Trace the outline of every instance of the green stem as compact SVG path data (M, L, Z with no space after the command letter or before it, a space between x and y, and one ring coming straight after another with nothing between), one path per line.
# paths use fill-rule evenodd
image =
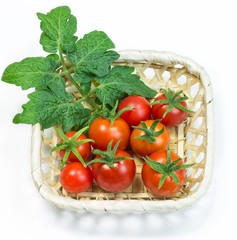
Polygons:
M70 74L71 73L66 72L65 76L66 75L67 76L71 83L73 83L73 84L81 94L84 98L84 96L85 95L82 89L79 85Z
M65 62L63 58L63 56L61 48L59 48L59 52L60 60L62 64L63 68L64 71L67 72L67 70Z
M92 94L90 92L88 95L84 93L84 92L80 86L71 75L69 71L67 70L65 62L63 58L62 51L59 47L60 62L61 61L63 68L65 74L71 82L77 89L80 93L84 99L86 101L94 108L98 110L100 110L101 109L99 105L97 104L92 100L91 100L89 96Z
M72 77L70 73L67 69L63 56L61 48L59 48L59 52L60 60L62 64L64 72L64 73L68 78L75 86L77 89L81 94L82 96L86 95L83 93L83 91L79 85Z
M101 110L101 107L97 104L87 95L85 97L86 100L94 109Z
M87 100L83 97L79 99L75 101L75 102L79 103Z
M88 97L95 93L96 92L96 88L95 88L88 93Z

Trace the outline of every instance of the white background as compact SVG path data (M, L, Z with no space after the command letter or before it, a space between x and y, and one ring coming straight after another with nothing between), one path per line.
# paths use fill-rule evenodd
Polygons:
M68 5L78 20L78 30L77 34L80 38L86 33L95 29L105 31L116 45L116 50L127 49L146 49L172 51L191 58L203 66L211 77L215 104L215 125L216 129L215 144L215 163L214 174L211 186L207 194L197 203L193 207L176 212L166 213L126 214L85 213L79 214L58 209L41 198L32 181L30 170L30 147L31 127L27 125L13 125L12 120L14 115L22 110L21 105L27 102L27 95L30 91L23 91L18 87L0 82L0 150L1 155L0 176L0 233L6 239L94 239L120 238L129 239L157 238L162 239L200 239L206 237L224 237L235 233L236 219L231 219L232 215L236 215L236 157L235 153L236 145L236 103L237 29L237 18L235 0L213 1L208 0L188 1L181 0L177 1L125 0L114 1L108 0L88 1L66 1L54 0L28 1L24 0L18 1L8 0L1 3L0 14L0 46L1 50L0 75L9 64L31 56L46 56L39 42L40 30L36 12L46 13L56 6L63 5Z

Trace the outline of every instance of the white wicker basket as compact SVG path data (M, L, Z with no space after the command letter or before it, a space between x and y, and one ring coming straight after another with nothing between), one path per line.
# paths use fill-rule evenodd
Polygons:
M134 66L137 73L146 84L154 88L165 87L171 87L175 90L183 90L185 94L189 96L189 107L196 112L191 116L180 126L170 130L171 138L171 148L181 156L185 158L186 162L193 161L197 162L187 177L186 183L183 189L177 194L169 198L158 198L149 193L142 184L140 178L140 173L142 162L140 158L136 160L138 172L135 179L135 183L126 190L120 193L110 193L104 192L96 186L84 193L75 195L66 194L62 189L58 179L59 171L57 165L58 159L56 155L50 156L44 156L42 149L45 145L55 146L58 140L56 135L49 139L45 137L44 133L40 130L39 124L34 125L32 131L32 150L31 163L32 175L35 185L42 196L50 202L58 207L72 210L89 211L123 211L129 212L138 211L142 212L149 211L167 211L180 209L192 205L205 194L211 182L213 167L214 129L213 102L211 84L210 80L205 70L191 59L169 52L128 50L124 51L120 51L120 59L113 65L125 65ZM45 163L48 167L47 171L43 170Z

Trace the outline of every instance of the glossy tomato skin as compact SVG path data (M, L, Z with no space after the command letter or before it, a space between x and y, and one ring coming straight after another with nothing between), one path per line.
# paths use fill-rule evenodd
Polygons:
M155 139L157 140L153 143L149 143L147 139L145 140L138 139L134 138L137 137L141 136L145 134L145 132L141 130L135 129L132 131L130 139L130 144L132 149L136 154L136 155L140 157L144 157L151 154L156 151L160 150L167 149L168 146L170 142L170 138L168 130L164 126L164 132ZM156 127L155 130L156 132L162 130L162 129L164 125L160 122L159 122ZM149 128L152 124L155 121L153 120L148 120L146 121L145 122L147 127ZM138 127L142 127L140 123L138 126Z
M133 95L125 98L121 101L118 107L118 111L122 110L124 108L134 105L132 108L133 109L136 111L127 111L123 113L120 117L124 119L129 125L130 126L136 126L142 121L148 120L150 118L151 114L151 108L148 101L144 98L140 96L134 95Z
M107 164L103 163L96 162L92 164L92 173L95 180L98 185L103 189L107 191L114 192L116 192L121 191L125 189L132 183L135 176L136 171L136 167L135 163L133 159L128 159L130 160L124 160L113 163L116 168L110 168ZM131 155L126 152L121 150L117 150L115 157L131 157ZM96 159L100 159L102 157L98 155L97 154Z
M169 176L167 176L163 184L159 190L158 188L159 184L162 174L157 172L153 169L145 162L142 168L141 176L144 184L149 191L158 196L160 196L164 197L172 195L179 191L180 189L184 184L186 176L186 169L183 169L174 171L174 172L180 180L180 184L176 185L173 179ZM155 152L149 156L149 158L157 162L163 163L165 164L167 160L167 152L166 150L163 150ZM171 162L172 162L179 158L179 156L171 151ZM184 164L183 160L181 160L175 165L180 165Z
M121 140L119 144L118 149L124 150L127 146L129 142L130 134L130 128L126 121L120 118L116 119L114 122L112 128L111 126L111 122L110 120L99 117L99 118L95 119L91 125L90 124L89 133L89 138L95 141L96 142L91 144L95 149L99 149L103 151L105 151L110 141L113 140L112 147L113 148L118 141Z
M67 192L74 193L79 193L85 191L91 187L93 180L92 172L91 171L89 167L84 167L81 162L74 162L66 165L61 172L60 177L60 181L62 185L62 186Z
M91 152L91 144L89 142L81 144L77 147L76 148L78 152L79 152L83 159L84 160L85 160L90 156ZM68 163L74 162L78 162L79 160L75 155L75 154L71 152L67 160ZM70 140L76 133L75 131L72 131L65 134ZM87 137L83 134L81 134L76 140L76 142L87 139ZM66 150L67 149L60 149L59 152L60 157L63 158L65 154ZM59 143L63 141L61 138L59 141Z
M172 112L167 113L165 117L163 119L163 114L164 114L168 107L168 105L166 104L154 104L156 105L152 105L152 115L154 119L162 119L162 121L161 122L168 127L173 127L177 126L181 123L183 122L187 115L187 112L184 111L175 107L170 111ZM158 96L154 101L162 100L166 100L165 94L162 94ZM179 102L183 107L187 108L187 103L184 101L180 102ZM177 97L181 97L180 95Z

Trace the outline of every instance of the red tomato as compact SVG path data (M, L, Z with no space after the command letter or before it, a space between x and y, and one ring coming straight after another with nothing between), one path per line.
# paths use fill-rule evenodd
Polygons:
M134 105L132 108L132 109L136 110L134 111L129 110L123 113L120 117L124 119L130 126L136 126L142 121L148 120L150 118L151 114L151 108L148 101L144 98L140 96L134 95L133 96L129 96L123 99L120 103L118 107L118 112L124 108Z
M152 143L149 143L147 139L143 140L135 138L141 136L145 135L144 131L138 129L134 129L131 134L130 140L130 144L133 151L140 157L144 157L156 151L166 149L170 142L170 138L168 130L164 126L164 132L160 135L156 137L155 136L156 140ZM155 128L155 132L162 130L162 129L164 125L160 122L159 122ZM154 120L148 120L144 122L149 129L154 121ZM141 123L140 125L139 123L138 127L142 127Z
M85 191L91 187L93 181L93 177L91 171L89 167L84 167L81 162L72 162L74 163L67 164L63 169L61 172L60 177L60 181L62 185L62 186L67 192L74 193L79 193Z
M108 145L111 140L114 140L112 146L113 148L117 142L122 139L122 140L119 144L118 148L122 150L123 150L127 147L129 140L130 134L130 130L129 126L126 122L126 121L120 118L116 119L114 122L112 128L111 125L111 121L107 119L99 117L99 118L95 119L91 125L90 124L89 133L89 138L95 141L96 142L91 144L95 149L99 149L104 151L106 150Z
M91 146L89 142L81 144L77 147L76 148L78 152L79 152L83 159L84 160L85 160L90 156L91 152ZM71 152L67 160L68 163L72 162L76 162L80 160L75 156L75 154ZM72 131L65 134L70 140L77 132L73 131ZM83 134L81 134L76 140L76 142L87 139L85 135ZM67 149L60 149L59 152L60 157L63 158L65 154L66 150ZM61 138L59 141L59 143L63 141Z
M163 104L157 103L159 104L152 105L152 115L154 119L162 119L162 121L161 122L168 127L172 127L177 126L181 123L183 122L187 115L187 112L184 111L175 107L170 111L172 112L167 113L165 117L163 119L163 116L166 111L168 107L168 104ZM165 95L166 94L162 94L158 96L154 101L162 100L166 100L167 99ZM187 108L187 104L186 101L183 101L178 103L185 107L183 108ZM178 98L181 97L179 94Z
M176 185L173 179L169 175L166 177L164 182L160 189L158 189L159 183L162 176L162 175L163 174L158 172L153 169L145 162L143 166L141 174L144 185L146 186L149 191L158 196L169 196L175 194L183 185L185 181L186 175L186 169L182 169L174 171L174 172L177 176L180 182L179 185ZM152 153L149 157L151 160L165 164L166 164L167 158L167 152L166 150L163 150ZM171 153L171 162L172 162L178 159L180 157L178 155L172 152ZM184 164L183 160L181 160L175 165L180 165Z
M92 173L95 180L98 185L102 188L107 191L113 192L117 192L127 188L133 181L136 171L136 167L135 163L133 159L127 159L129 160L124 160L113 163L113 165L117 168L112 168L108 166L109 165L105 163L95 162L92 165ZM121 150L117 150L115 157L131 157L131 155L126 152ZM100 159L102 158L99 154L94 158L96 159Z

